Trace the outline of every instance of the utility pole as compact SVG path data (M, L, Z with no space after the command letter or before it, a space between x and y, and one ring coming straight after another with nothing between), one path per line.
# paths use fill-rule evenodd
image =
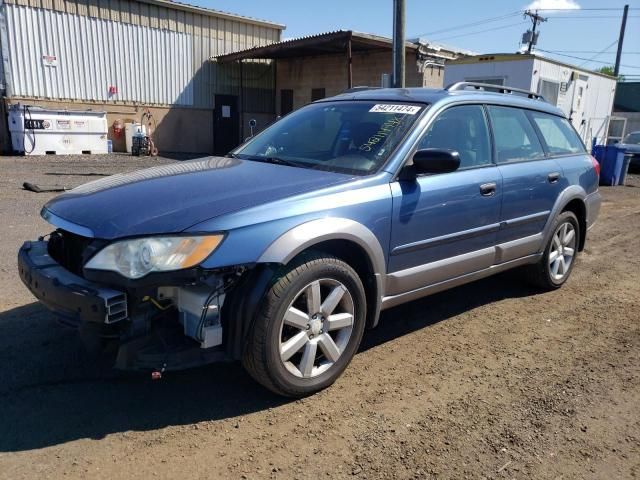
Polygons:
M403 88L405 85L405 0L394 0L393 5L394 10L393 19L393 83L393 88Z
M547 19L539 15L537 11L534 13L527 9L523 15L528 16L532 19L533 25L530 38L528 43L527 54L531 53L533 45L537 43L536 36L536 29L539 22L543 22L547 21Z
M614 75L616 78L619 74L620 64L622 52L624 37L629 6L627 3L624 7L623 15L620 32L617 48L616 61L615 60Z

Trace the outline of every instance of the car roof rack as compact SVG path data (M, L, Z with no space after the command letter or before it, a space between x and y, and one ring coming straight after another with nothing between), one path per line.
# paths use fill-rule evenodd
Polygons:
M341 94L350 93L354 93L364 91L381 89L383 87L367 86L354 86L356 87L349 88L340 93L343 93Z
M446 87L446 91L457 91L466 90L472 88L476 90L482 90L496 93L507 94L517 94L525 96L531 99L546 101L542 95L534 92L522 89L498 85L481 83L479 82L458 82Z

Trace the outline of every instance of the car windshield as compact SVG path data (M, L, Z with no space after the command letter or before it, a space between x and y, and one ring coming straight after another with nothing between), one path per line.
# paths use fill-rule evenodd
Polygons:
M284 164L299 167L362 175L374 172L382 166L420 115L425 106L416 104L366 101L342 101L311 104L288 115L234 151L231 155L244 159Z
M626 144L640 144L640 132L634 132L629 134L624 138L623 143Z

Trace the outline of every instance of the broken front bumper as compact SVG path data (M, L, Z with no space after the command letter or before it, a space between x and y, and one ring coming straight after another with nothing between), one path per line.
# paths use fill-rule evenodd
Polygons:
M114 367L123 370L177 370L229 359L222 347L222 331L218 316L221 305L221 299L208 293L205 286L169 287L154 287L153 292L161 291L161 300L173 300L173 308L142 300L128 290L124 291L103 286L74 274L49 255L47 241L28 241L19 249L18 260L19 274L23 282L36 298L65 324L79 329L85 346L99 354L105 340L115 346ZM194 338L197 334L202 334L202 338Z
M38 300L67 323L77 326L84 321L106 324L118 322L127 318L127 297L125 292L99 286L72 273L59 264L49 255L46 241L27 241L19 250L18 259L19 273L22 281Z

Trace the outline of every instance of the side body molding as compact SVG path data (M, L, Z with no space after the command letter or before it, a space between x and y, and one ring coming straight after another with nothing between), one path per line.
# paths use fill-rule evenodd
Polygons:
M275 263L286 264L297 255L306 249L324 241L333 240L347 240L359 245L366 253L371 263L374 272L377 293L373 303L376 307L374 312L369 312L370 326L376 326L378 322L381 300L385 293L383 280L386 274L386 261L384 252L376 236L367 228L361 224L352 220L344 218L324 218L307 222L297 226L286 232L277 239L266 249L258 260L258 263Z

